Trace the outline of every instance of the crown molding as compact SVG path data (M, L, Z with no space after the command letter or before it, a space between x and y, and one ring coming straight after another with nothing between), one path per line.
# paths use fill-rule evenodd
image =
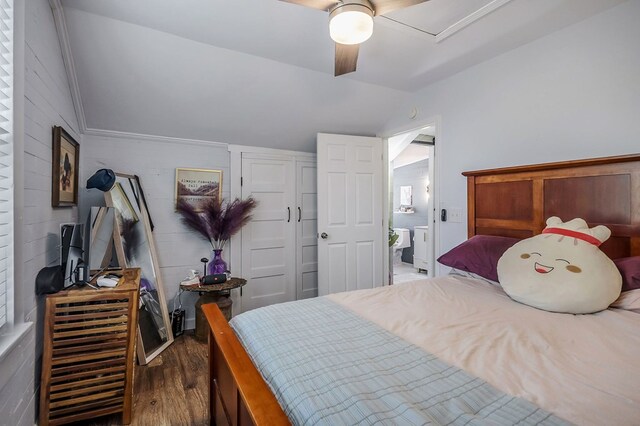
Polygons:
M229 144L227 149L230 153L253 154L280 156L284 155L289 156L293 156L302 160L307 159L316 159L316 153L299 151L281 149L264 147L251 146L247 145Z
M62 5L60 0L49 0L50 6L52 10L55 25L61 50L70 90L73 104L77 119L80 133L85 133L87 127L76 72L71 50L66 21Z
M223 143L208 141L178 138L154 135L142 134L100 129L87 128L85 115L74 62L69 39L66 21L61 0L49 0L59 41L72 99L73 104L77 120L80 134L100 137L143 140L147 140L156 142L173 143L179 143L206 146L217 146L227 149L227 144Z
M182 144L197 145L201 146L218 147L228 149L228 144L226 143L202 140L181 138L146 134L99 129L90 128L85 128L84 135L109 138L129 139L136 140L141 140L165 143Z
M499 8L512 1L513 0L494 0L457 22L442 31L436 35L436 43L440 43L452 35L458 32L485 16L493 12Z

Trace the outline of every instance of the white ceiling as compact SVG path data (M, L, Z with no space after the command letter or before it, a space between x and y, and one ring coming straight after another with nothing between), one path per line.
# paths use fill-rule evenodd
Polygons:
M429 148L425 145L412 143L407 146L393 161L393 168L396 169L402 167L421 161L425 160L429 158Z
M373 37L361 46L357 72L333 78L333 45L328 36L327 13L275 0L108 0L63 0L69 36L87 127L91 128L313 151L316 132L375 135L411 94L426 85L609 8L624 0L513 0L440 43L432 36L381 17L377 18ZM430 32L438 32L477 8L487 4L489 0L433 0L395 13L388 17Z

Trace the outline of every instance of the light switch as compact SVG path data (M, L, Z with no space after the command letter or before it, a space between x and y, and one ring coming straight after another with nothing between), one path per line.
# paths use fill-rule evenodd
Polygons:
M451 222L456 223L460 223L464 221L462 209L458 208L452 208L448 210L448 221Z

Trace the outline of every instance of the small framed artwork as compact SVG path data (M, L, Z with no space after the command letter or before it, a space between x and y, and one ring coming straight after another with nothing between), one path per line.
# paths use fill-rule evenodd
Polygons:
M212 199L221 200L222 192L222 171L216 170L185 168L176 168L176 202L181 199L186 201L196 207L197 211L201 211L200 207L204 201Z
M53 150L52 173L52 207L59 207L76 206L78 203L78 181L79 159L79 143L60 126L53 126Z

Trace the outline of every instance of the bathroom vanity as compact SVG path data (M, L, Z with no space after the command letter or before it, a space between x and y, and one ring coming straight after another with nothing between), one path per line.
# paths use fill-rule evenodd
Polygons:
M430 266L428 263L429 254L428 245L428 226L414 226L414 249L413 266L418 269L419 272L423 270L428 270Z

